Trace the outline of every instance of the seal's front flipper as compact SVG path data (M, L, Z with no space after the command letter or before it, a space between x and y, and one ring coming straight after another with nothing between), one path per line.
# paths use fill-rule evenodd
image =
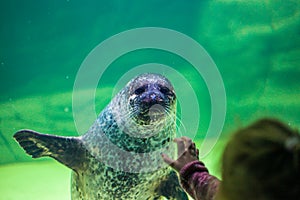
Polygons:
M178 178L178 177L175 171L171 171L170 173L164 181L162 181L157 189L158 194L167 198L168 199L184 200L188 200L189 199L187 195L180 185Z
M87 153L80 139L75 137L64 137L45 134L41 134L37 132L30 130L21 130L15 133L14 137L25 151L34 158L37 158L45 156L49 156L57 160L68 167L76 171L85 169L84 163L86 159Z

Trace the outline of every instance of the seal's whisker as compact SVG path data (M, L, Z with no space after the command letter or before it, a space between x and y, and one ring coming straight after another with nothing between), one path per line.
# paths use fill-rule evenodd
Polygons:
M172 110L168 105L166 108L166 114L168 117L167 118L171 119L175 117L175 121L177 118L177 116L173 110L172 112ZM179 128L176 122L174 123L175 127L175 130L178 130ZM169 133L168 137L172 138L173 137L173 133L169 132Z
M128 111L125 115L121 116L125 118L125 120L130 118L137 114L137 111L135 110L129 112Z
M175 117L176 119L176 124L175 122L176 127L176 131L178 132L180 131L179 135L180 134L181 137L183 135L181 131L180 132L181 128L182 125L184 133L186 133L186 128L184 124L183 124L181 119L177 113L176 112L176 117ZM167 112L166 112L170 118L173 117L174 117L172 114L172 109L170 107L166 107Z
M167 114L171 115L173 112L173 111L170 107L169 105L166 105L164 108Z
M182 131L180 131L181 129L181 125L183 128L183 132L186 133L186 128L184 124L183 124L181 119L178 117L176 117L176 130L180 136L184 136L183 135ZM178 120L179 123L177 123Z
M137 108L139 108L139 104L137 102L133 102L135 103L131 106L130 113L129 113L131 117L138 114L139 113L139 109Z
M181 133L179 133L181 137L183 135L181 131L180 130L182 129L180 128L182 125L183 129L183 133L186 133L187 131L184 123L182 121L180 116L179 118L179 114L176 114L176 127L178 132L179 132Z

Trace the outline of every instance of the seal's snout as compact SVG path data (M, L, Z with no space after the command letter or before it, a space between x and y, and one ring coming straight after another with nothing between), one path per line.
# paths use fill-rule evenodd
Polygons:
M170 116L170 112L175 111L176 103L176 97L174 89L170 82L164 77L159 75L153 74L146 74L140 76L135 79L129 84L130 88L130 95L128 100L130 108L131 116L134 116L134 119L143 124L147 124L149 123L156 122L167 116Z
M156 104L162 104L164 102L164 98L162 94L160 94L162 93L156 90L153 91L147 92L145 92L142 96L141 94L140 100L141 98L141 103L142 103L146 106L150 107Z

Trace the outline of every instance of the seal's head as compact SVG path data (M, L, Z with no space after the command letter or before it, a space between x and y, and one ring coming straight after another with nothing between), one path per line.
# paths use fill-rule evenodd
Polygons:
M169 80L163 76L158 74L147 73L138 76L134 78L119 92L111 103L109 107L119 129L125 133L134 137L141 137L143 138L152 136L157 134L168 133L175 133L176 123L176 97L174 89Z
M176 97L174 89L169 80L167 80L164 76L157 74L142 74L134 79L128 83L129 92L128 93L128 109L131 114L132 118L139 124L144 125L149 125L157 122L167 118L171 115L175 114L176 106Z

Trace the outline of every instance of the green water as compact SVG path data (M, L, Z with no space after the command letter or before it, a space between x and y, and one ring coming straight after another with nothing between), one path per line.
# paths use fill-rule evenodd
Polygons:
M69 199L69 170L63 166L47 159L39 162L24 162L32 161L11 137L18 129L29 128L42 132L63 135L77 135L72 112L72 91L77 72L86 56L101 42L114 35L126 30L143 27L162 27L178 31L194 39L205 48L216 64L221 75L226 90L227 106L225 124L217 146L204 160L213 173L219 176L218 163L226 138L235 128L246 124L260 117L269 116L279 118L294 127L300 127L300 3L296 1L232 1L228 0L204 1L173 1L169 2L159 1L69 1L0 1L0 8L0 81L0 188L1 198L8 200L19 199ZM98 114L110 100L116 82L128 71L134 67L146 63L161 63L172 67L189 80L198 97L201 118L195 139L200 146L209 124L211 113L210 97L204 81L194 67L176 55L158 50L145 49L129 53L115 60L105 71L99 84L96 96L96 109ZM186 95L180 92L176 95Z

